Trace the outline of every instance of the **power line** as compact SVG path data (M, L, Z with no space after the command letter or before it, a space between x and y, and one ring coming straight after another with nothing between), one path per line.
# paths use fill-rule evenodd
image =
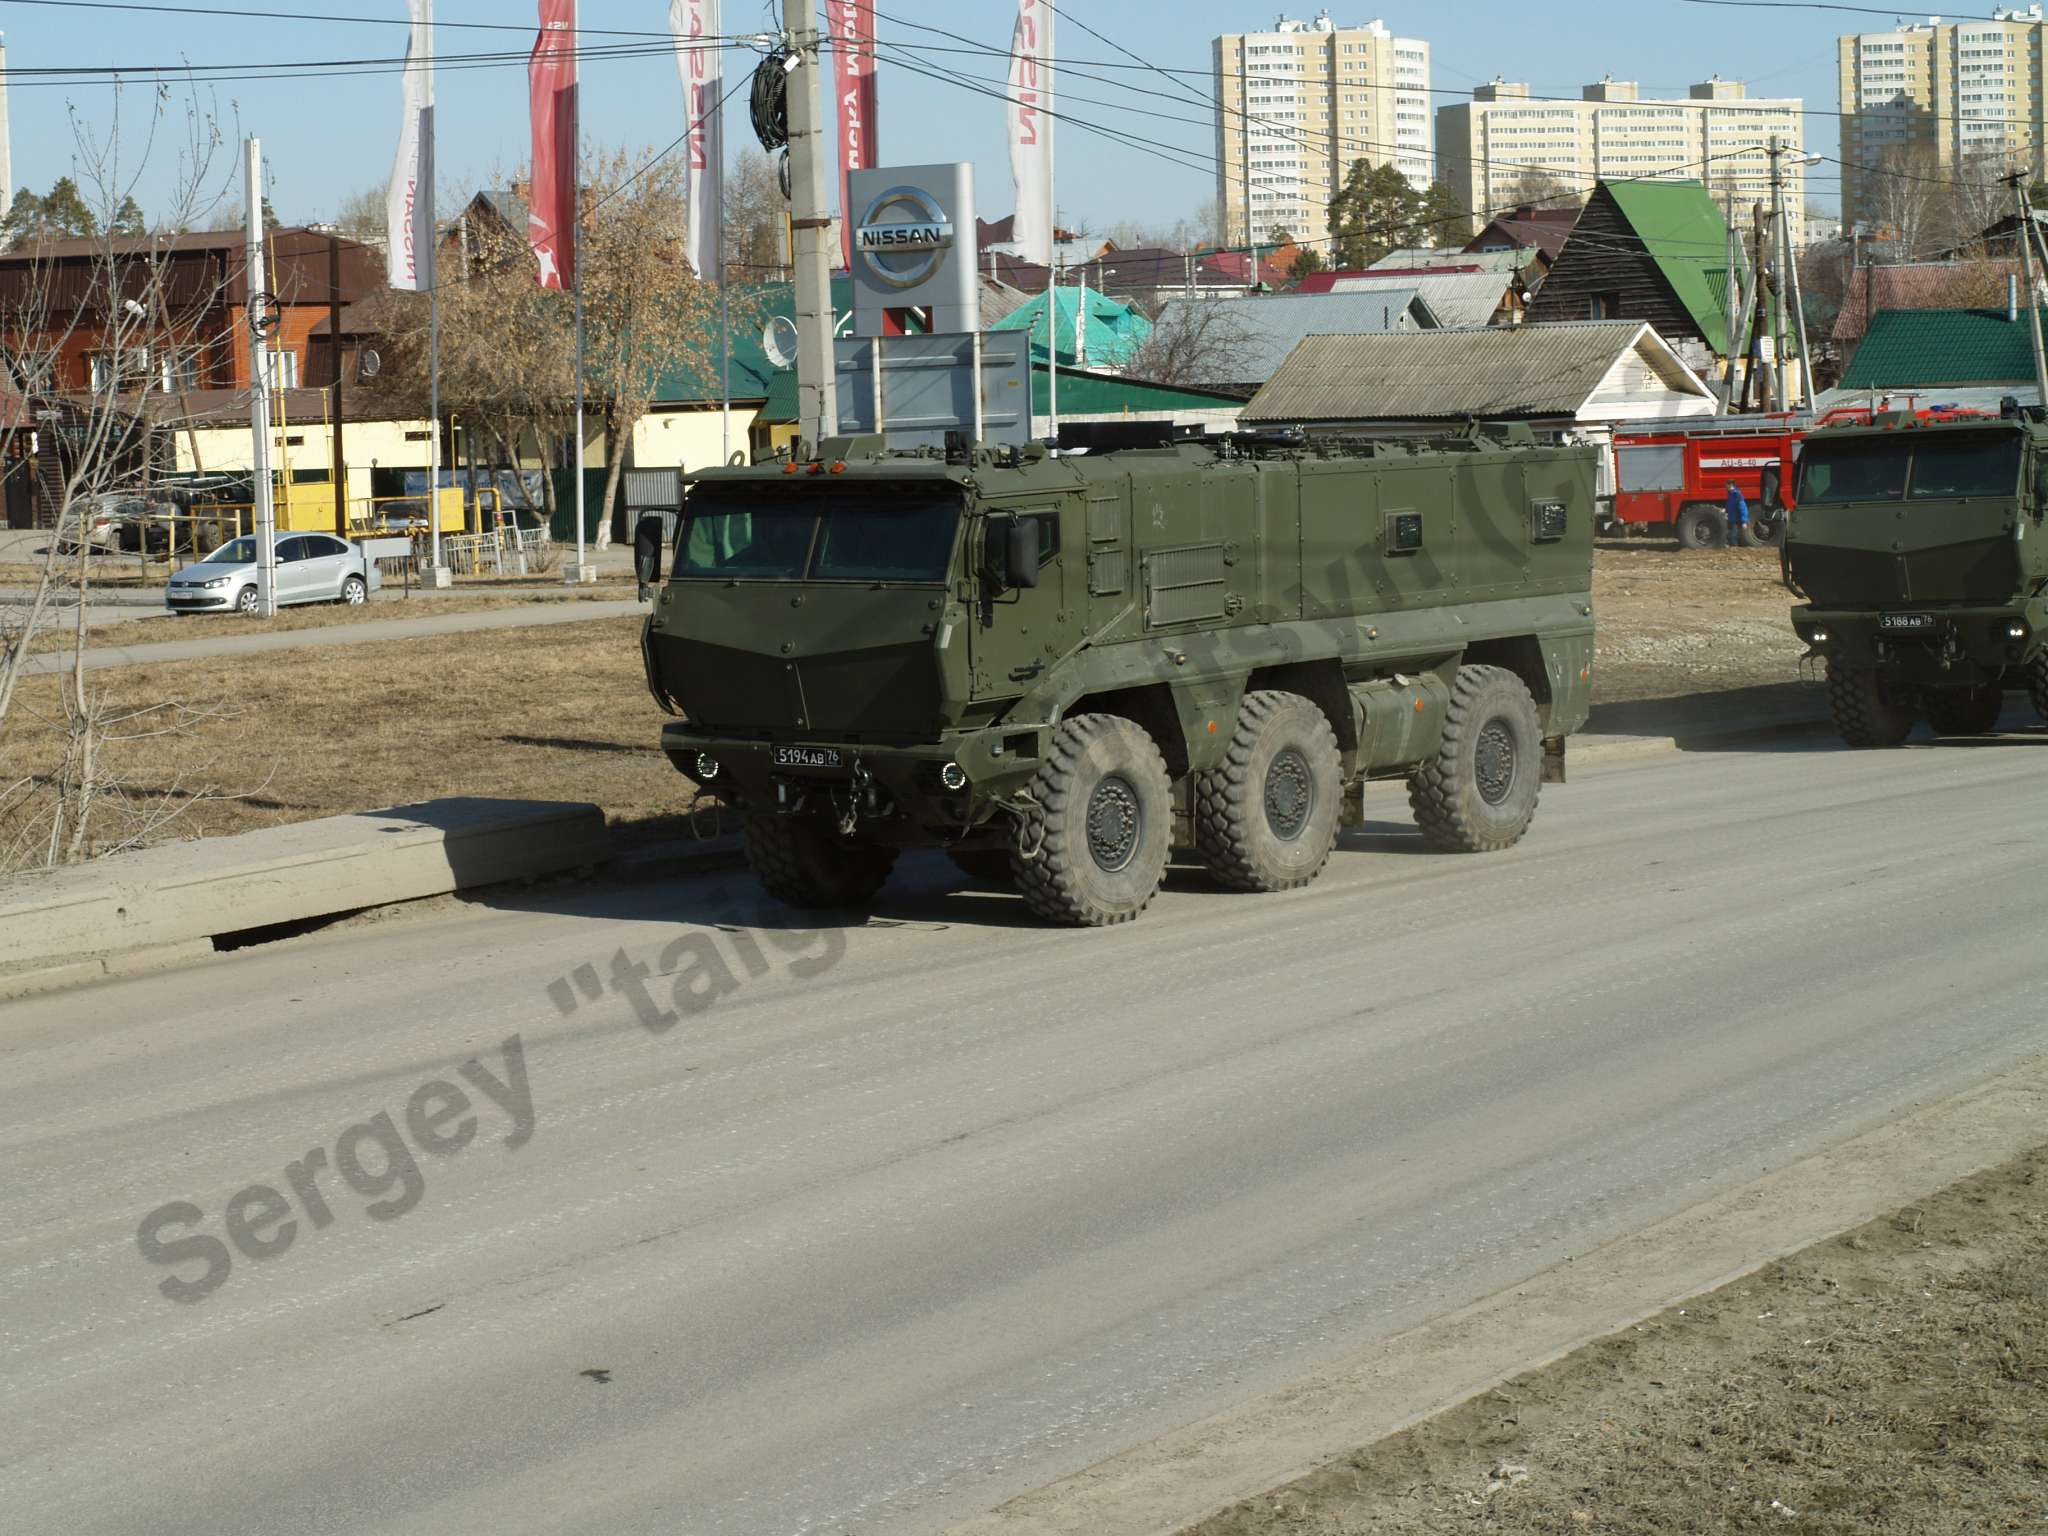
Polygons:
M244 19L306 21L367 25L411 27L412 23L405 17L382 17L312 12L292 12L212 6L140 3L135 0L3 0L6 4L35 5L52 8L237 18ZM436 20L430 24L438 29L487 30L530 34L537 29L531 24ZM569 29L574 34L649 38L670 36L667 32L636 31L582 27Z

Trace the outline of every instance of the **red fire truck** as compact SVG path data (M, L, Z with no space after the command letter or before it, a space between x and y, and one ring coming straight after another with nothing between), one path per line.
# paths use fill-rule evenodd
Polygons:
M1604 531L1674 534L1684 549L1722 547L1727 543L1726 494L1731 481L1741 492L1751 513L1744 542L1754 546L1775 543L1783 525L1779 511L1761 506L1761 475L1766 466L1779 465L1784 509L1790 511L1798 446L1805 433L1819 426L1869 423L1873 413L1870 405L1839 405L1815 421L1799 413L1772 413L1726 417L1660 427L1617 430L1612 438L1612 494ZM1987 413L1939 404L1921 407L1901 398L1899 408L1911 406L1922 421ZM1894 402L1886 399L1876 409L1893 409Z

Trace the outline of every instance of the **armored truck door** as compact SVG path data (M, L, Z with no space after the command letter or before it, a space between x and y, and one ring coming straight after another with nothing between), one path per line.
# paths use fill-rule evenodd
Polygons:
M1072 490L1049 490L1044 493L983 504L983 511L999 520L1011 516L1029 520L1038 532L1039 572L1035 587L1008 587L983 606L983 618L974 625L973 654L977 691L997 695L1026 688L1080 638L1081 576L1068 573L1080 568L1063 546L1079 523L1078 498ZM990 519L983 516L984 535Z
M1150 630L1250 621L1249 611L1259 595L1253 469L1235 464L1204 469L1167 467L1132 474L1134 541L1138 552L1144 627Z

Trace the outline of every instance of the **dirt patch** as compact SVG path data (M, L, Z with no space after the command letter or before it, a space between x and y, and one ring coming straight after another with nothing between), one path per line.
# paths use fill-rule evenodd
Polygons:
M1673 545L1647 545L1626 541L1602 542L1596 550L1594 576L1596 643L1593 684L1596 705L1795 683L1816 676L1799 662L1805 648L1792 631L1788 614L1798 600L1781 585L1777 550L1680 551Z
M2048 1148L2042 1148L1610 1337L1186 1530L1186 1536L1297 1536L1302 1533L1432 1536L1460 1532L1523 1536L1596 1531L1680 1536L1769 1531L1796 1536L1941 1536L2048 1529Z

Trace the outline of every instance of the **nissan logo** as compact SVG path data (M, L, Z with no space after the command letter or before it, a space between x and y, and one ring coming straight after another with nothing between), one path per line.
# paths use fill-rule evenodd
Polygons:
M879 284L898 289L914 288L930 280L940 270L954 241L954 226L931 196L920 189L899 185L880 194L870 203L854 233L853 249L870 274ZM884 213L898 208L911 217L887 223L877 223Z

